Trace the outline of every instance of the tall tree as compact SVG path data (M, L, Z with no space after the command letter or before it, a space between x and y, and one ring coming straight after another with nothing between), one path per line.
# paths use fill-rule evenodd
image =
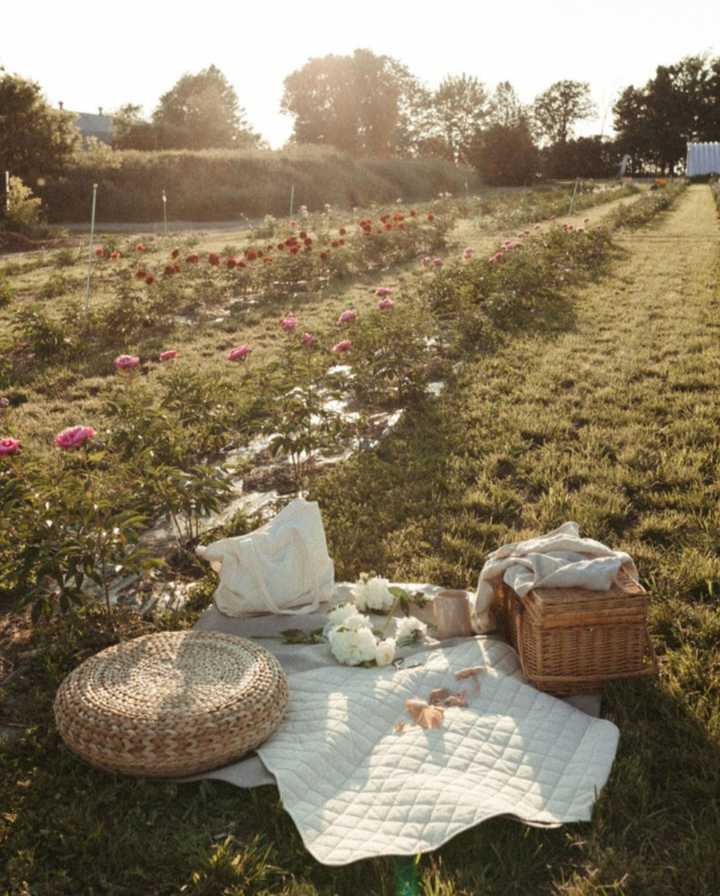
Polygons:
M539 154L531 133L527 120L521 117L515 124L494 123L476 134L466 153L467 161L477 169L484 183L494 185L524 185L532 183L536 179L539 169Z
M156 131L152 123L142 118L142 106L129 103L120 107L112 116L112 137L113 147L120 150L131 149L150 151L158 148Z
M253 132L247 123L244 110L240 108L236 92L219 69L212 65L197 74L184 74L170 91L163 95L153 113L152 120L156 132L158 149L180 149L237 148L257 146L260 141L259 135Z
M509 81L504 81L497 84L490 101L489 123L509 127L517 126L523 120L529 121L529 111L521 102L515 90Z
M410 93L414 81L406 68L390 57L376 55L367 49L356 49L352 56L329 55L311 59L301 68L285 78L281 111L295 117L292 139L296 144L313 143L334 146L356 157L369 156L385 157L396 153L397 128L403 125L403 113L412 103Z
M468 150L474 137L486 123L491 111L490 97L484 85L476 78L463 73L459 76L446 76L432 96L435 131L444 143L447 157L454 162L464 161Z
M28 183L35 184L39 179L62 174L70 163L80 135L72 124L74 116L70 113L54 110L43 97L40 86L36 83L16 75L11 75L0 67L0 171L8 171Z
M591 117L597 111L590 97L590 87L588 83L569 80L562 80L553 84L543 93L537 96L533 104L533 114L540 134L549 144L564 143L572 136L574 126L577 122Z
M709 141L720 141L720 59L711 59L706 55L688 56L672 66L658 66L654 77L643 88L627 87L621 94L613 108L617 141L622 151L631 154L636 169L643 166L671 172L685 159L687 142L694 140Z

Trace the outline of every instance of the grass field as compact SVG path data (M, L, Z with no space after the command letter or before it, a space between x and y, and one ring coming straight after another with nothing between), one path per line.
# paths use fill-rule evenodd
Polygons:
M252 377L278 353L278 323L291 310L309 331L319 332L350 306L370 315L376 285L389 287L410 328L439 324L445 355L431 359L447 379L440 397L409 396L399 425L376 447L362 451L309 482L309 495L320 502L338 580L373 569L391 578L473 589L487 553L502 543L536 535L574 518L583 534L632 554L650 595L650 628L662 668L658 682L617 681L604 694L602 714L620 727L620 745L610 780L597 801L592 822L544 832L501 818L479 826L417 861L418 892L430 896L521 894L715 896L720 890L720 614L720 528L718 468L720 461L720 289L717 210L709 187L695 185L679 195L673 207L636 229L616 212L635 199L620 197L572 218L575 227L614 222L612 245L590 273L529 297L472 310L450 291L466 275L452 266L464 247L473 245L482 261L520 226L507 211L456 217L447 235L445 282L410 260L384 265L365 276L355 272L318 290L258 306L246 304L215 325L222 298L207 281L202 314L191 328L167 321L138 331L130 342L104 345L91 356L52 356L44 363L14 340L4 386L12 401L5 428L50 466L59 464L51 449L34 447L63 426L81 419L96 426L109 390L118 389L111 359L121 351L153 356L171 344L181 350L185 373L225 379L223 351L240 342L253 344L252 365L237 378ZM6 589L1 615L0 718L13 734L0 745L0 894L89 894L391 894L396 889L392 860L365 861L343 868L322 867L307 854L273 787L242 791L218 782L187 784L128 779L87 769L62 747L51 718L53 693L66 672L102 647L148 630L189 627L212 593L213 578L206 576L185 613L141 620L133 611L88 608L31 626ZM0 312L9 324L18 305L33 302L55 270L60 250L7 257L0 265L15 295ZM149 362L142 371L147 387L159 390L169 371ZM196 237L182 251L219 251L218 237ZM200 578L203 572L180 565L166 573ZM520 291L520 272L505 285ZM104 302L113 303L109 273ZM79 266L67 268L81 281Z

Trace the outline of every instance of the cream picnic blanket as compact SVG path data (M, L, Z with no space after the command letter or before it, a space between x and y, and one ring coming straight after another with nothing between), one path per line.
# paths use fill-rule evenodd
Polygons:
M516 653L503 641L485 637L435 641L410 652L399 667L367 668L338 666L326 644L292 645L273 639L288 623L287 617L229 619L212 606L201 618L195 628L230 632L257 640L277 655L289 678L290 699L286 716L273 736L250 758L198 777L218 778L244 787L276 782L284 805L309 851L319 861L334 866L376 855L413 855L435 849L460 832L496 815L511 815L530 824L546 826L590 819L595 799L609 776L618 741L618 730L611 722L596 718L525 683ZM407 713L406 700L425 700L436 687L458 691L457 671L483 665L478 691L469 686L466 706L446 708L440 728L418 727ZM325 622L325 613L303 617L296 623L307 631ZM346 598L348 587L339 585L334 602ZM440 588L424 587L430 598Z
M612 550L596 540L580 537L578 523L570 521L545 535L525 541L503 546L491 553L479 576L475 607L476 622L479 632L490 632L496 627L490 607L494 595L499 585L504 581L520 596L524 596L534 587L579 587L591 590L608 590L619 570L623 569L637 582L638 574L633 560L626 552Z

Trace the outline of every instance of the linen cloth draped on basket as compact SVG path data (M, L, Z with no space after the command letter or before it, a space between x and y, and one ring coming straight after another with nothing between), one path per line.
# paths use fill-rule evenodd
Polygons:
M639 576L634 562L628 553L613 550L597 541L580 537L578 523L571 521L544 535L525 541L503 546L491 553L479 576L475 607L476 624L481 632L490 632L497 626L490 607L498 586L504 581L522 598L533 588L558 588L573 587L601 591L609 589L621 568L637 583Z
M196 777L218 778L245 788L274 782L309 852L319 861L334 866L373 856L411 855L434 850L460 832L496 815L510 815L533 825L548 826L589 819L596 796L608 778L617 747L618 730L611 722L593 717L526 684L515 652L505 643L486 636L430 643L406 651L403 665L380 668L343 667L335 661L327 644L293 645L270 639L289 626L287 617L228 618L212 606L200 619L195 628L229 632L257 640L277 655L289 679L290 699L286 716L274 735L257 749L257 755ZM427 700L433 688L460 689L454 673L475 666L484 666L477 695L468 690L467 707L446 708L440 729L426 729L412 724L405 705L408 699ZM292 618L292 626L308 631L324 626L326 612ZM348 599L350 585L337 585L332 604ZM433 597L440 587L408 585ZM397 722L406 721L403 731L395 731ZM417 611L417 615L430 614L432 607Z

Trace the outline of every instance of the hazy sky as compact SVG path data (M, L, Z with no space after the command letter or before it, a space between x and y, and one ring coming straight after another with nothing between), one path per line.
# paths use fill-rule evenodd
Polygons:
M589 81L599 117L578 130L578 134L612 133L612 105L620 90L631 84L639 88L655 75L656 66L672 64L688 55L717 54L710 42L716 33L718 0L697 0L670 13L668 0L606 0L600 3L572 3L559 0L513 0L503 3L480 0L362 0L358 2L318 0L270 0L262 3L216 2L199 4L146 0L125 0L117 4L67 0L28 0L3 4L0 14L0 64L8 71L38 82L52 105L62 102L67 110L111 112L126 103L140 104L147 116L184 73L196 73L214 63L235 89L250 125L276 149L284 143L292 130L292 119L279 113L284 78L313 57L350 54L359 47L400 60L431 89L447 75L474 75L491 90L501 81L508 80L527 104L558 79Z

